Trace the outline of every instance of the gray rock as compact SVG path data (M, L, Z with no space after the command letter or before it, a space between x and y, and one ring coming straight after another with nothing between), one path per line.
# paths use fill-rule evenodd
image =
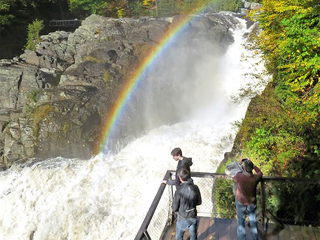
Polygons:
M251 2L246 2L245 0L244 4L244 8L249 9L251 8Z
M262 4L258 3L251 3L250 9L255 10L260 10L258 9L262 8Z
M61 31L53 32L41 37L41 41L36 47L35 51L26 50L20 57L13 60L0 60L0 167L9 166L15 161L33 158L43 159L57 156L87 158L92 155L98 141L100 132L107 117L107 113L125 80L130 74L142 55L142 51L146 51L157 44L163 35L178 22L180 17L163 18L115 19L92 15L83 21L81 26L72 33ZM217 44L219 51L225 51L233 39L230 29L236 27L237 21L229 15L223 15L212 13L206 13L189 21L190 30L181 44L188 44L202 38L209 39Z

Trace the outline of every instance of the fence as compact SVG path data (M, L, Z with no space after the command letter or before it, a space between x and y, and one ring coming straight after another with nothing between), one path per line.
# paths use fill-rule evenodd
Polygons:
M278 177L264 177L258 187L257 191L258 213L259 219L265 230L267 222L274 222L278 224L294 224L320 226L320 181L311 179L282 178ZM232 218L236 218L236 213L233 190L233 180L223 174L196 172L191 173L195 184L199 186L202 197L202 204L197 207L199 217ZM167 227L171 225L173 220L173 216L171 208L175 187L169 186L162 184L159 189L143 222L134 240L150 240L161 239ZM163 179L169 179L173 170L168 170Z
M261 189L261 207L264 212L263 215L271 218L281 223L288 224L320 226L320 184L319 180L311 179L298 179L294 178L272 177L267 177L262 178Z
M81 25L81 21L76 19L72 19L74 20L50 20L49 23L49 27L70 27L74 28L75 27L79 27Z

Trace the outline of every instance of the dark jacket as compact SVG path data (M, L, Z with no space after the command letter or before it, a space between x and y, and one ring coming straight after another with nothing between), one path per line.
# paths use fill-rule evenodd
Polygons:
M193 162L192 163L192 158L188 158L184 157L183 158L182 160L179 160L176 170L176 176L175 180L168 180L167 183L169 185L176 185L178 187L181 183L180 178L179 180L178 174L180 170L185 169L189 172L189 178L191 178L191 173L190 166L192 166Z
M195 218L197 217L197 213L196 206L202 204L202 200L200 191L197 185L194 184L192 179L187 179L189 180L183 183L182 183L180 187L176 190L174 197L172 208L173 212L176 212L178 220L181 219L191 218Z

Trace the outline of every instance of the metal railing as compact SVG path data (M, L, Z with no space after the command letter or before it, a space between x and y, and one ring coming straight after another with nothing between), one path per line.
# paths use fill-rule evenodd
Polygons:
M157 209L160 209L158 206L164 192L166 185L162 184L161 184L155 197L150 207L142 224L135 238L135 240L146 239L156 239L151 237L149 233L148 228L153 217ZM170 175L170 171L167 171L164 177L164 179L169 179ZM167 223L167 222L165 219L163 228L160 229L160 231L163 231ZM169 216L169 214L170 210L166 209L169 211L164 213L165 216ZM156 228L160 228L160 226L156 226ZM157 235L161 236L162 232L160 235L158 233ZM169 199L168 201L168 206L169 204Z
M257 192L258 216L265 230L268 222L273 222L277 224L294 224L320 226L320 181L312 179L303 179L265 176L258 186ZM198 215L200 217L233 218L236 216L236 212L232 190L233 180L225 174L198 172L191 172L194 183L199 186L202 197L202 204L197 207ZM175 187L168 185L167 191L164 190L167 185L161 184L158 191L134 240L149 240L162 239L167 227L171 225L173 221L173 214L171 208ZM168 170L163 179L169 179L174 171ZM282 200L287 198L287 201L279 201L279 195Z
M49 23L49 27L79 27L81 25L81 21L76 19L72 19L74 20L50 20Z
M316 226L320 225L320 179L295 178L275 177L265 176L261 182L261 201L262 223L265 229L266 224L265 219L272 219L281 224L311 225ZM283 199L286 201L279 201L279 199Z

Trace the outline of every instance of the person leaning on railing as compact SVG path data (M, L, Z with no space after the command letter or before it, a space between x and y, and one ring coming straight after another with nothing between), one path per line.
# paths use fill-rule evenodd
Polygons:
M174 185L178 188L180 186L181 182L178 176L179 171L183 170L181 169L186 169L189 173L189 178L191 178L191 173L190 166L192 166L193 162L192 163L192 158L188 158L183 156L182 154L182 150L179 148L174 148L171 152L171 154L174 160L179 162L178 163L176 169L176 175L174 175L172 180L163 180L162 183L170 185Z
M261 181L263 174L260 169L256 166L249 159L245 158L239 161L239 164L232 163L234 165L234 169L235 174L233 178L236 184L236 196L235 198L237 214L237 234L238 240L246 240L245 222L246 214L248 213L250 223L250 227L253 240L258 240L258 236L256 214L256 207L257 209L256 200L256 190L257 184ZM242 171L238 167L242 165ZM253 174L253 169L255 170L256 174ZM229 164L226 169L228 168L230 170Z

